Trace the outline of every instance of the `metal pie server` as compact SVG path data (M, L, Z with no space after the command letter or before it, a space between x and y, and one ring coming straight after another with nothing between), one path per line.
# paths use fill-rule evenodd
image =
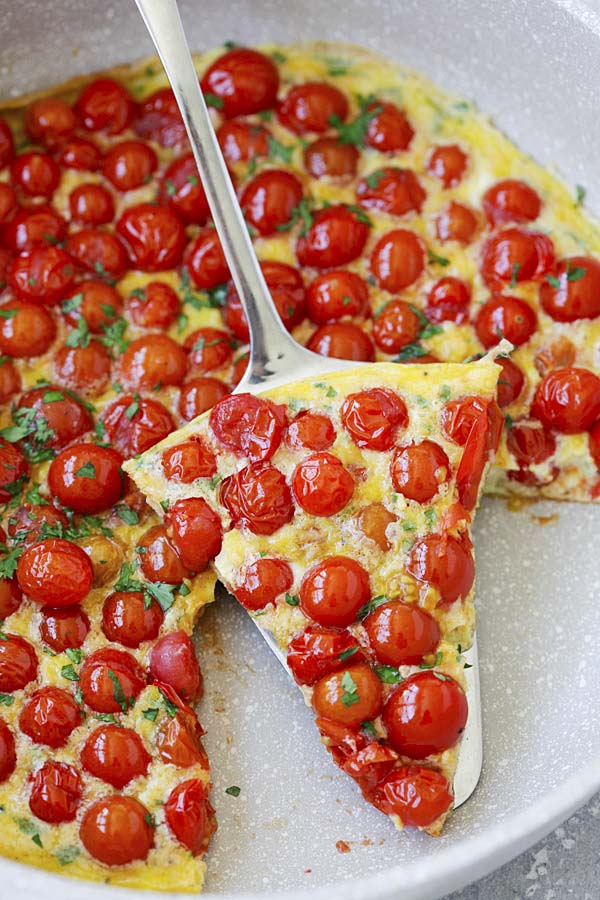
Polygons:
M357 367L356 363L323 357L300 346L283 327L261 271L203 98L175 0L135 0L162 62L180 109L220 241L249 326L250 336L249 366L236 390L255 393L299 379ZM476 641L465 656L471 667L465 670L469 715L462 742L454 782L455 808L466 801L477 785L482 767L482 726ZM261 634L290 676L285 657L273 636L259 628Z

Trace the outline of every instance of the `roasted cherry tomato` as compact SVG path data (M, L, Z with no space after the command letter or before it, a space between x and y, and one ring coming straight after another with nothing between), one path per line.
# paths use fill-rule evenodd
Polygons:
M71 733L82 721L82 717L80 708L72 695L66 691L54 686L45 686L33 693L24 706L19 719L19 727L34 743L46 745L55 749L64 746L67 742Z
M252 463L236 473L224 479L220 486L219 493L220 502L225 506L231 516L234 527L246 527L254 534L269 535L275 533L278 529L292 520L295 510L290 489L282 472L266 461Z
M466 697L463 690L455 680L438 672L420 672L411 676L398 686L387 700L383 714L383 719L390 743L400 753L415 759L422 759L432 754L440 753L454 746L458 741L466 724L468 709Z
M0 783L6 781L13 773L16 767L16 758L15 741L12 733L8 726L3 719L0 719Z
M0 351L7 356L15 358L32 358L40 356L47 352L56 338L56 325L55 320L51 312L35 303L13 300L1 308L2 315L0 319Z
M95 651L85 659L79 673L81 687L84 703L96 712L105 713L127 712L146 683L146 676L141 666L130 653L110 647L106 647Z
M403 665L420 665L424 656L435 652L441 637L440 629L435 619L426 611L417 605L394 600L380 605L364 619L363 625L367 633L370 645L380 663L397 667Z
M477 397L472 397L462 400L452 401L446 405L442 413L442 428L447 437L465 448L456 473L456 481L460 501L466 510L471 511L477 503L480 483L491 453L497 449L504 422L500 409L495 402L484 401Z
M306 298L308 316L317 325L335 321L345 316L363 316L369 311L369 290L365 280L355 273L343 269L329 271L317 276L308 287Z
M41 611L42 617L39 628L42 641L54 651L60 653L70 648L78 648L82 646L90 630L90 621L86 613L78 606L67 606L59 609L44 607Z
M399 755L391 748L376 741L372 741L338 763L345 772L358 781L363 791L372 789L386 775L393 769Z
M482 205L488 221L493 225L502 224L510 222L522 223L531 222L539 216L541 209L541 200L536 191L523 181L515 179L506 179L496 183L485 192L482 198Z
M545 312L557 322L571 322L581 319L596 319L600 314L600 263L591 257L573 256L560 262L553 277L548 275L540 287L540 303Z
M302 184L295 175L285 169L268 169L258 174L246 185L240 199L240 204L246 220L250 226L258 231L260 235L267 236L275 233L284 225L290 222L294 210L300 203L303 193Z
M140 203L125 210L116 223L116 232L127 245L132 266L141 270L151 272L171 269L177 266L181 259L186 241L185 229L180 219L170 208L147 203Z
M161 178L159 196L160 202L170 207L184 222L191 224L204 225L210 214L208 203L198 172L193 155L189 153L175 159L167 168Z
M52 462L48 475L48 484L51 492L63 506L69 507L78 513L92 515L113 507L123 495L124 477L121 467L121 457L115 450L89 443L80 443L63 450Z
M0 438L0 502L8 502L13 496L13 488L16 490L21 482L25 479L29 473L29 465L26 459L17 447Z
M205 228L191 241L186 250L185 261L190 278L194 285L201 290L210 290L228 281L230 276L228 267L216 230L211 228Z
M139 538L136 548L140 555L140 563L142 571L147 579L152 582L162 582L178 585L189 575L172 543L167 534L166 528L161 524L150 528Z
M109 866L127 865L135 860L145 860L154 845L154 829L149 811L135 798L129 796L111 795L95 801L89 806L84 815L79 830L79 836L88 853L95 859Z
M459 183L463 178L468 162L468 157L459 145L453 144L441 145L434 148L427 161L427 171L441 182L445 188L452 187Z
M92 226L104 224L111 222L115 214L115 208L112 196L108 190L101 185L92 183L78 185L69 195L69 207L72 221Z
M77 137L72 137L61 146L58 161L61 166L65 168L70 168L83 171L95 171L100 167L101 161L101 151L95 143L89 140Z
M356 190L357 199L361 206L396 216L400 216L420 212L426 196L425 190L412 170L393 167L385 167L374 171L359 181Z
M554 435L545 429L540 423L533 419L525 419L513 423L506 433L508 449L516 459L520 466L526 466L535 465L543 462L553 455L556 449L556 441Z
M10 169L12 182L21 189L25 195L32 197L41 197L48 198L52 196L60 182L60 170L58 165L51 157L44 153L33 151L18 156L12 161Z
M308 145L304 150L303 159L306 170L312 177L317 179L325 177L332 178L349 178L356 174L359 157L359 152L354 145L341 143L337 138L329 137L323 137Z
M63 762L49 760L44 763L32 777L32 785L29 800L29 807L34 816L46 822L53 824L72 821L75 817L83 792L83 785L81 777L75 768Z
M600 378L589 370L575 367L555 370L546 375L538 385L531 409L532 415L540 420L545 426L567 434L571 434L588 430L600 416Z
M455 241L463 245L471 243L478 229L479 222L476 213L466 205L452 201L447 208L440 213L435 221L436 233L441 242Z
M36 245L45 245L62 241L67 231L67 224L63 217L59 215L53 207L45 205L28 208L20 208L12 219L3 226L1 234L4 245L15 253L30 249Z
M17 581L14 577L10 579L6 578L0 579L0 620L3 621L19 609L22 599L22 592Z
M364 219L364 213L361 215L347 205L333 205L320 210L314 214L312 222L306 233L297 240L297 256L301 265L322 269L332 268L345 265L360 256L368 237L369 225Z
M300 684L313 685L322 678L344 668L350 663L355 663L363 660L363 654L356 639L345 629L309 624L299 635L292 639L288 647L287 662L296 681Z
M93 776L106 782L120 790L131 781L146 774L151 758L138 734L131 729L111 724L104 724L93 731L87 738L80 755L83 768Z
M336 438L335 428L328 417L320 413L303 410L297 414L287 428L285 437L287 445L294 449L305 448L315 451L327 450L334 442Z
M84 319L88 329L94 334L103 334L105 326L112 324L118 317L122 307L122 300L120 295L114 287L98 280L90 279L77 284L65 297L62 306L67 321L74 326L78 326L80 317Z
M261 260L260 266L278 312L286 329L291 332L304 318L305 312L304 286L301 275L297 269L286 264L271 260ZM249 342L249 332L247 323L236 288L231 282L227 291L223 316L224 322L237 338L245 343Z
M344 94L337 88L329 83L315 81L296 85L291 88L279 105L277 114L280 121L286 128L298 134L303 134L311 132L321 133L330 129L332 115L341 120L345 120L348 114L348 103Z
M24 687L36 678L38 666L36 651L30 643L22 637L4 632L4 638L0 643L0 691L4 693L11 693Z
M321 625L343 627L353 623L360 608L370 600L370 586L368 573L357 561L345 556L333 556L326 558L308 570L303 579L300 588L300 606L305 615Z
M516 346L526 343L537 329L537 316L533 308L525 301L517 297L504 295L495 295L480 307L475 323L476 333L484 347L488 348L497 344L504 337Z
M553 369L569 367L574 364L577 354L577 349L570 339L561 334L554 340L539 349L535 354L534 363L537 370L542 377Z
M56 354L54 358L54 367L58 382L72 391L88 396L95 396L103 392L109 383L111 371L111 358L107 349L97 341L90 341L89 345L75 347L63 346Z
M440 487L450 479L451 473L451 465L447 455L440 445L430 440L425 440L420 442L397 448L394 453L390 467L390 474L394 490L411 500L424 504L429 502L438 494Z
M382 503L374 503L367 506L363 507L357 515L356 520L359 528L366 537L373 541L384 551L391 549L391 544L387 534L387 528L393 522L397 521L397 517L388 511Z
M182 631L176 631L165 635L158 640L150 652L149 668L151 677L156 681L162 682L172 687L180 697L190 704L194 704L201 698L203 690L202 677L191 639Z
M0 223L6 222L12 218L17 209L17 200L16 193L10 185L4 183L0 183Z
M383 451L388 450L393 446L398 430L408 425L408 413L403 400L394 392L386 388L373 388L349 395L343 403L341 417L344 428L358 447Z
M42 533L49 527L55 529L59 533L68 526L68 519L66 515L55 507L45 503L40 503L39 505L25 504L20 505L14 512L8 524L8 533L19 541L24 546L40 541Z
M206 372L222 368L230 362L232 355L232 342L228 333L220 329L205 327L192 332L185 340L184 346L190 355L190 362L192 366L202 372Z
M215 455L202 439L196 438L170 447L162 453L161 460L162 469L168 480L180 483L191 483L197 479L210 477L215 474L217 468Z
M55 608L69 606L81 602L87 595L91 589L93 581L93 571L89 557L79 546L69 541L57 538L49 538L28 548L19 559L17 569L17 579L22 590L32 601Z
M448 605L459 599L464 599L471 589L474 581L474 563L470 548L454 536L432 534L416 541L412 547L406 565L407 571L417 580L433 587L439 592L441 604Z
M153 281L146 284L141 288L133 290L126 301L127 312L134 323L140 327L166 329L176 320L181 308L180 300L173 288L163 282Z
M323 356L344 359L369 362L374 361L375 355L373 344L370 338L362 328L352 322L334 322L319 327L313 334L307 344L308 349Z
M53 384L46 387L35 388L23 394L18 402L18 409L23 410L27 409L36 411L34 419L42 433L38 439L46 447L60 449L92 428L92 419L89 412L76 398L62 392Z
M270 400L256 397L250 394L238 394L225 397L215 405L210 414L210 426L218 441L230 451L239 456L244 456L253 462L269 459L276 451L280 445L286 421L285 407L274 403Z
M531 232L521 228L511 227L498 232L491 237L483 247L481 268L483 279L491 288L501 290L507 286L530 280L539 280L552 269L555 257L552 241L547 235L539 232Z
M405 826L425 828L431 825L449 810L454 800L448 780L439 772L428 767L414 765L397 767L378 784L376 793L377 798L374 802L381 811L389 815L397 815Z
M312 516L331 516L341 511L348 503L353 494L355 485L353 477L337 457L327 452L317 452L306 457L296 466L292 478L294 496L299 505Z
M131 388L154 388L158 386L180 385L184 379L188 364L187 356L183 347L168 335L158 333L144 336L132 341L128 346L119 361L120 371L124 384Z
M385 234L379 239L372 251L370 258L371 270L380 288L395 293L414 283L420 276L424 270L425 264L425 252L423 243L420 237L413 232L403 229L396 229Z
M292 586L293 580L293 574L289 565L284 560L267 558L260 558L243 569L238 576L238 584L234 589L236 598L246 608L252 610L259 610L272 603Z
M189 421L212 407L229 393L229 389L226 384L217 378L208 377L192 378L181 386L178 408L179 414L185 421Z
M451 276L447 276L436 281L428 291L424 313L430 321L437 323L445 321L450 321L460 324L466 321L468 317L471 294L469 284L459 279Z
M118 191L128 191L140 187L151 179L152 174L158 166L158 159L156 153L149 144L139 141L128 140L110 145L104 157L102 168L103 175Z
M140 106L139 111L134 123L134 128L137 134L144 139L156 141L161 147L179 147L186 143L187 135L173 91L169 87L158 90L146 98Z
M226 118L233 118L240 115L248 115L272 108L275 104L279 85L279 75L276 67L271 59L258 51L247 48L234 48L217 58L208 68L201 79L202 93L216 99L216 105Z
M118 452L125 458L140 454L168 435L174 429L175 424L170 414L164 405L158 401L147 398L141 398L137 395L122 395L104 410L102 420L110 440Z
M520 396L525 384L525 376L522 369L511 359L507 357L499 358L497 363L501 365L502 369L498 382L497 393L497 398L499 406L503 408L511 404Z
M383 153L393 153L407 149L414 136L414 131L404 112L393 103L376 100L367 105L366 112L370 114L366 139L367 145Z
M392 300L386 304L375 317L373 327L373 338L377 347L387 354L397 353L407 345L415 342L422 328L421 321L414 308L403 300Z
M102 277L118 279L124 275L128 268L128 262L127 253L121 241L112 233L94 228L85 228L69 235L66 242L66 250L77 262L81 268L100 274Z
M157 637L164 618L162 610L157 601L139 591L133 592L123 592L117 591L108 595L104 602L102 612L102 629L107 638L111 641L120 643L129 648L138 648L143 642L153 640Z
M222 123L217 130L217 136L223 155L228 163L248 162L254 160L265 158L269 155L269 132L263 125L236 120L230 120Z
M70 288L75 274L74 262L68 253L58 247L50 245L37 245L28 250L22 251L15 259L9 272L9 283L17 295L23 299L52 305L60 300Z
M199 765L208 770L208 759L200 738L204 733L193 710L182 702L176 693L167 685L161 685L160 689L167 698L178 707L178 711L174 716L168 715L159 726L155 736L155 745L160 757L164 762L183 768L187 768L193 765Z
M204 852L215 829L214 812L208 800L206 786L197 778L181 782L171 792L164 806L166 823L177 840L182 844L195 856Z
M108 78L99 78L87 85L79 96L75 106L76 112L85 128L90 131L102 131L112 135L120 133L129 125L133 116L135 107L134 102L125 87L115 80Z
M383 702L382 685L378 676L367 663L357 663L341 671L325 676L315 684L312 699L312 703L317 715L348 727L359 727L363 721L369 721L379 715Z
M165 517L165 521L172 535L173 543L184 566L195 573L203 571L211 560L220 552L222 539L222 527L218 514L201 498L191 497L179 500L170 507Z

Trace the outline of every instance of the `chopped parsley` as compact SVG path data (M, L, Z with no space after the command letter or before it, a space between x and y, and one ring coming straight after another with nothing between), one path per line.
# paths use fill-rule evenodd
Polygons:
M80 854L79 848L75 847L67 847L57 851L53 854L61 866L65 866L71 864Z
M420 665L420 669L432 669L440 665L443 659L443 655L442 651L438 651L436 655L435 659L433 663L429 664L422 662Z
M359 651L359 646L353 646L339 653L338 657L340 661L344 661L352 656Z
M293 208L289 221L277 226L277 231L287 231L294 227L297 223L301 222L302 226L300 232L300 236L304 236L311 227L313 223L312 200L309 198L303 197L298 205Z
M349 707L359 702L358 687L349 670L343 673L341 680L341 687L344 689L340 700L345 707Z
M361 728L365 734L376 739L378 738L378 734L376 729L374 723L369 721L361 722Z
M15 822L22 833L30 837L37 846L41 848L43 847L42 841L36 825L35 823L28 819L23 817L14 817Z
M299 597L296 595L292 595L286 592L285 597L285 601L289 606L293 607L297 607L299 604Z
M224 104L223 99L210 92L205 92L204 97L207 106L217 109L222 109Z
M404 680L400 674L398 669L388 665L374 666L374 670L382 682L388 684L396 684L400 683Z
M123 690L120 680L113 670L109 668L107 673L113 684L113 697L116 702L124 713L127 712L128 706L127 699Z
M383 107L376 103L373 94L359 100L361 111L351 122L344 122L338 115L333 115L329 117L329 123L338 133L338 139L341 144L352 144L359 147L364 147L365 145L371 120L382 112Z
M169 716L174 717L178 714L178 709L177 705L172 702L161 688L158 689L163 699L164 704L167 712Z
M229 795L238 798L241 792L241 788L237 785L233 785L225 789L225 793Z
M120 503L115 507L115 511L118 516L125 524L134 525L139 523L139 516L137 512L129 507L124 503Z
M268 143L269 157L272 159L280 159L285 163L289 165L292 161L294 149L291 145L285 145L275 139L272 135L268 135Z
M79 469L75 473L76 477L92 479L96 479L96 471L95 467L92 462L88 461Z
M428 263L431 264L439 265L443 267L450 265L450 259L437 254L428 247L427 253L428 259Z
M576 199L575 206L578 207L582 205L585 199L586 193L586 189L582 185L578 184L575 187L576 195Z
M515 262L512 268L512 272L509 286L512 290L516 285L519 271L521 267L521 262Z
M79 677L72 663L67 665L64 665L61 669L61 675L66 679L72 681L78 681Z
M80 664L84 658L84 654L82 650L78 648L68 648L65 652L68 658L75 664Z
M10 694L4 693L0 693L0 705L8 707L13 705L14 701L14 696Z
M359 608L357 615L357 619L362 619L374 611L379 606L388 601L386 595L377 595L370 600L370 601Z
M156 719L159 711L157 707L151 707L142 711L143 717L148 720L154 722Z

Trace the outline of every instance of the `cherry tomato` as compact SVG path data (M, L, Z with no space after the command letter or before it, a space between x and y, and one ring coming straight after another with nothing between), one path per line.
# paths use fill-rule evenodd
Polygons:
M383 235L376 244L371 254L371 270L378 283L379 287L392 293L397 292L414 283L421 275L425 266L425 252L423 242L414 232L403 229L396 229Z
M397 353L408 344L412 343L417 339L421 329L421 320L414 310L409 304L401 300L392 300L385 305L375 317L373 328L373 338L378 348L388 354Z
M446 209L441 212L435 221L437 236L441 242L456 241L464 246L471 243L477 231L479 223L478 218L474 211L464 204L452 201Z
M15 578L2 578L0 581L0 620L3 621L19 609L22 599L22 592Z
M145 748L140 736L131 729L111 724L105 724L94 730L88 737L81 751L81 761L83 768L93 776L106 782L120 790L131 781L146 774L151 760L150 755Z
M398 429L406 427L408 420L407 410L403 401L396 393L386 388L373 388L349 395L343 403L341 417L344 428L357 446L374 450L389 450L393 445Z
M29 642L20 636L4 633L4 638L0 643L0 692L9 693L23 688L37 677L38 663L35 649Z
M183 704L177 695L166 685L162 685L160 690L168 696L169 700L179 707L176 715L166 717L157 729L154 741L160 758L166 763L183 768L187 768L193 765L200 765L208 771L208 761L206 753L202 745L201 738L204 733L193 710Z
M206 372L222 368L229 364L232 356L232 343L228 333L220 329L207 327L196 330L187 337L184 343L185 350L189 351L191 365L202 372Z
M63 450L52 462L48 475L48 484L51 492L62 505L68 507L81 514L93 515L113 507L122 496L124 483L120 454L112 449L89 443L80 443Z
M20 359L41 356L49 350L56 336L56 325L51 312L35 303L27 303L22 300L14 300L0 308L1 317L0 324L0 349L4 354Z
M34 142L50 148L58 146L73 133L76 123L75 115L71 107L63 100L53 97L46 97L33 102L27 108L25 114L25 129Z
M549 276L540 286L540 302L544 311L556 321L563 322L572 322L582 318L595 320L600 314L600 263L591 257L575 256L563 260L559 263L554 277Z
M537 315L531 306L525 301L517 297L502 295L496 295L480 307L475 323L475 329L481 343L487 348L494 346L504 337L516 346L526 343L537 329Z
M249 353L247 352L241 355L234 363L233 370L231 377L231 382L233 386L239 385L247 370L249 358Z
M312 516L332 516L339 512L347 505L354 491L354 479L338 458L328 452L318 452L306 457L297 465L292 477L294 496L301 507Z
M380 713L383 703L381 680L367 663L357 663L344 670L327 675L315 684L312 703L317 715L349 727L359 727L363 721L370 721Z
M346 97L339 89L328 83L315 81L293 86L278 106L277 114L280 122L288 129L298 134L304 134L310 132L322 133L330 129L332 115L344 121L348 114L348 103Z
M72 221L92 226L104 224L111 222L115 214L115 208L112 196L106 188L101 185L93 183L87 183L78 186L72 190L69 196L69 207Z
M182 631L176 631L161 637L151 650L149 663L150 675L156 681L163 682L172 687L180 697L191 704L195 703L201 698L203 690L202 677L191 639Z
M464 599L471 589L474 581L474 565L471 551L465 544L452 535L440 535L432 534L416 541L411 550L406 565L407 570L416 580L432 586L439 592L441 604L448 605L459 599Z
M171 506L165 517L165 521L172 534L172 539L183 565L195 573L203 571L211 560L220 552L222 540L222 527L219 517L202 498L191 498L179 500Z
M556 438L537 421L530 419L516 421L507 431L507 448L521 466L526 466L538 464L548 459L556 450Z
M167 335L158 333L138 338L130 343L120 359L120 370L124 384L130 387L153 388L157 386L180 385L184 379L188 363L187 356L182 346Z
M223 155L228 163L247 162L267 157L269 153L269 132L263 125L234 120L222 122L217 131L217 136Z
M169 434L174 429L175 424L170 414L163 404L155 400L129 395L122 395L103 410L102 419L111 443L125 459L142 453Z
M250 394L243 393L225 397L214 406L210 414L210 426L217 440L230 451L239 456L243 456L253 462L271 458L280 445L286 422L285 406L274 404L271 400L256 397Z
M59 609L45 607L41 609L42 618L40 624L40 635L43 642L56 652L60 653L69 648L78 648L82 646L90 630L90 620L84 611L79 606L67 607Z
M10 185L4 183L0 183L0 223L6 222L13 217L14 214L17 210L17 200L16 193Z
M447 403L442 415L442 428L447 437L465 448L456 473L456 482L460 501L464 508L470 511L474 508L477 502L481 480L491 452L495 452L498 446L504 422L500 409L495 402L488 402L476 397L462 399Z
M201 87L204 94L212 95L220 101L218 108L227 119L242 115L248 115L272 108L275 104L279 83L279 75L276 67L270 58L255 50L241 47L232 49L219 57L208 67L201 80Z
M571 367L576 360L577 350L574 344L567 338L562 335L548 345L542 346L535 355L534 363L539 374L543 376L553 369Z
M89 140L72 136L67 142L62 145L58 159L59 164L65 168L70 168L83 171L95 171L100 167L101 161L101 153L96 144Z
M56 354L54 358L54 366L58 381L73 391L90 396L98 395L106 388L110 380L111 366L111 358L107 349L97 341L92 341L85 347L62 347Z
M204 225L210 214L208 203L198 172L193 155L189 153L175 159L166 169L160 181L159 199L162 204L167 205L186 223L191 224Z
M336 437L335 429L331 421L327 416L307 410L303 410L297 414L288 427L285 436L287 445L294 449L305 448L315 451L327 450L334 442Z
M502 224L510 222L523 223L533 221L539 216L541 209L541 201L536 191L523 181L515 179L506 179L496 183L485 192L482 198L482 205L488 221L493 225Z
M14 142L11 130L8 124L4 119L0 118L0 169L5 167L13 159L14 153Z
M79 836L87 852L95 859L109 866L125 865L139 859L145 860L154 845L154 832L149 811L134 797L113 795L94 801L85 812L79 830Z
M422 759L432 754L440 753L454 746L458 741L466 723L468 710L466 697L460 685L450 677L436 672L420 672L411 676L398 686L387 700L383 714L383 720L388 733L388 740L399 753L415 759Z
M99 78L87 85L80 95L75 105L75 110L85 129L89 131L102 131L112 135L120 133L129 125L133 117L135 108L134 102L125 87L113 79L107 78Z
M63 394L54 384L26 391L21 397L18 404L18 409L28 409L36 411L35 420L44 430L48 429L47 438L44 442L44 446L60 449L92 428L92 419L88 410L73 397Z
M262 609L270 603L274 603L277 598L291 588L293 581L293 574L288 564L282 560L267 558L260 558L246 567L240 575L240 583L233 589L237 599L245 608L256 611Z
M259 263L266 282L283 323L289 332L304 319L305 312L304 289L302 277L297 269L286 264L271 260L264 260ZM235 285L230 283L227 292L223 315L224 322L235 337L244 342L249 342L249 333L246 318Z
M72 821L75 817L83 792L83 784L80 776L75 768L63 762L49 760L44 763L32 777L32 785L29 801L29 807L34 816L46 822L53 824Z
M68 525L68 519L66 515L55 507L47 504L34 505L28 504L22 504L14 512L8 524L8 532L22 545L27 546L33 543L37 543L41 538L41 534L49 528L55 529L59 535Z
M369 226L356 211L345 205L333 205L315 212L311 225L305 234L297 240L297 256L301 265L322 269L332 268L345 265L360 256L365 245L369 232Z
M502 289L507 283L514 284L533 279L538 280L553 268L554 260L554 248L551 240L547 235L536 232L530 232L520 228L513 227L502 230L491 237L483 247L481 268L484 281L493 288Z
M165 526L159 525L150 528L139 538L137 548L140 555L141 569L147 579L152 582L162 582L178 585L189 575L167 534Z
M305 575L300 586L300 606L305 615L321 625L342 627L352 624L356 619L358 611L370 598L370 586L368 574L362 566L354 560L344 556L331 556L312 567Z
M314 178L350 178L356 174L359 157L359 152L354 145L341 143L337 138L329 137L324 137L315 141L306 147L303 154L304 165L308 173Z
M596 467L600 472L600 428L597 422L590 430L588 441L589 452Z
M13 445L0 438L0 502L6 502L10 501L13 495L11 488L18 485L29 473L29 464L19 449Z
M118 191L128 191L140 187L149 181L158 164L158 159L154 150L147 144L140 141L128 140L111 145L105 154L102 169L103 174L113 185Z
M321 325L313 334L306 345L308 349L323 356L350 360L370 362L374 361L375 353L372 341L362 328L351 322L335 322L329 324Z
M246 186L240 198L240 202L246 221L262 235L266 236L276 233L280 227L290 221L294 208L299 205L303 194L302 184L292 173L283 169L268 169L255 176Z
M0 358L0 403L5 404L16 394L21 391L21 378L19 372L13 362L9 358Z
M158 206L148 203L140 203L126 209L116 223L116 231L127 244L131 263L136 268L149 272L172 269L180 262L186 241L185 229L179 218L168 207Z
M434 148L427 162L427 171L441 182L445 188L453 187L462 180L468 163L468 157L457 144L441 145Z
M37 244L43 245L62 241L66 233L68 223L50 206L43 205L30 208L20 208L11 221L5 224L2 229L2 240L5 246L15 253L30 249Z
M74 276L74 264L68 253L58 247L40 245L20 253L15 259L9 273L9 282L16 294L26 300L38 301L50 305L60 300L71 286Z
M190 779L177 785L171 792L164 806L166 823L177 840L182 844L195 856L203 853L206 849L211 836L215 829L214 812L208 800L206 786L198 779Z
M414 212L420 212L425 199L426 193L415 174L412 170L393 167L386 167L374 171L359 181L356 191L357 200L363 207L380 211L396 216L401 216Z
M317 276L308 287L306 299L308 316L317 325L338 320L344 316L361 316L367 314L369 307L369 290L365 280L355 273L343 269L328 271Z
M428 292L426 301L425 314L430 321L437 323L445 321L451 321L460 324L467 321L471 296L470 286L465 282L452 276L446 276L435 282Z
M521 394L525 384L525 376L522 369L509 357L497 359L502 368L498 383L497 392L497 400L500 407L503 408L514 402Z
M356 638L344 629L309 624L300 634L293 638L288 647L287 662L296 681L300 684L313 685L322 678L346 667L348 661L355 663L364 658Z
M414 137L414 131L404 112L393 103L376 100L367 105L366 111L371 114L368 125L366 140L367 145L374 148L383 153L391 153L406 150Z
M415 604L410 604L395 600L380 605L362 622L367 633L370 645L380 663L397 667L403 665L419 665L425 656L435 652L441 638L440 629L435 619L427 612Z
M358 781L363 791L372 789L392 770L398 758L396 752L389 747L374 740L342 761L337 762L345 772ZM365 797L370 796L366 792Z
M157 602L153 599L148 606L143 592L114 592L108 596L104 602L102 614L102 629L108 640L120 643L129 648L138 648L143 642L153 640L157 637L164 618L162 610Z
M122 308L122 300L120 295L114 287L98 280L91 279L78 283L66 296L62 307L68 310L65 314L67 321L74 326L78 326L80 317L83 316L89 331L95 334L102 334L105 326L112 324L118 316Z
M90 560L86 553L78 546L69 541L58 538L49 538L26 549L19 559L17 569L17 578L22 591L34 602L55 607L69 606L81 602L88 594L92 586L93 572Z
M178 147L187 143L187 135L173 91L169 87L158 90L146 98L140 106L134 125L136 133L142 138L155 141L162 147Z
M275 533L278 529L292 520L295 511L290 489L282 472L268 463L261 461L252 463L236 473L224 479L219 488L219 499L229 512L234 527L245 527L254 534L269 535Z
M556 370L546 375L537 387L531 410L532 415L539 419L546 427L555 429L563 433L571 434L588 430L600 415L600 378L587 369L572 367Z
M16 758L15 743L13 735L8 726L1 718L0 720L0 783L6 781L13 773L16 767Z
M216 230L211 228L205 228L191 241L187 248L185 256L185 263L189 272L190 279L196 287L202 290L209 290L228 281L230 276L228 267Z
M32 197L41 197L48 198L52 196L60 182L60 170L57 164L51 157L44 153L35 151L25 153L17 157L12 161L10 169L12 182L22 190L25 195Z
M453 801L451 788L446 778L440 773L428 767L420 766L403 766L395 769L381 781L377 787L378 800L376 804L380 810L389 815L397 815L405 826L425 828L431 825L449 810Z
M128 652L108 647L94 651L85 659L79 672L81 689L84 701L94 712L111 713L126 712L133 703L146 684L146 677L144 671L133 655Z
M388 511L382 503L373 503L361 509L356 518L358 526L364 535L368 538L373 541L384 551L391 549L391 544L387 534L387 528L393 522L397 521L397 517Z
M128 268L128 262L127 253L122 243L114 234L94 228L85 228L69 235L66 242L66 248L68 252L77 262L80 267L97 273L104 277L118 279L123 276Z
M465 446L472 431L476 428L480 421L486 417L487 410L486 403L477 397L470 397L462 400L451 401L445 407L442 413L442 429L447 438L460 446Z
M179 413L184 420L188 421L205 412L226 396L229 392L229 388L219 379L208 377L206 378L194 378L184 384L181 389L178 407Z
M64 690L53 686L45 686L33 693L24 706L19 719L19 729L35 743L45 745L55 749L64 746L67 742L71 733L82 721L81 711L73 696Z
M402 447L396 449L390 467L390 474L394 490L411 500L424 504L432 500L439 492L441 485L447 483L451 475L451 465L447 455L440 445L428 439L420 442Z
M171 481L189 484L199 478L211 477L217 470L215 454L200 438L196 438L173 446L162 452L161 460L162 468L166 477Z
M178 295L169 285L159 281L152 281L137 289L130 294L126 302L127 312L132 321L140 327L166 329L175 321L181 309L181 305Z

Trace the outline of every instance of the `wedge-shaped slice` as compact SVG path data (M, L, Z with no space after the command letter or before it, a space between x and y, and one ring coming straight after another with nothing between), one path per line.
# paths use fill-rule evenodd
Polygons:
M474 571L470 527L483 475L498 442L502 420L494 399L499 368L490 360L468 365L403 366L380 364L286 385L257 397L247 394L232 395L125 467L158 511L162 509L183 562L196 571L210 559L222 582L264 627L274 633L308 702L314 708L322 738L338 765L357 780L366 798L401 825L417 826L438 834L452 802L452 781L467 713L461 651L470 646L474 625Z

